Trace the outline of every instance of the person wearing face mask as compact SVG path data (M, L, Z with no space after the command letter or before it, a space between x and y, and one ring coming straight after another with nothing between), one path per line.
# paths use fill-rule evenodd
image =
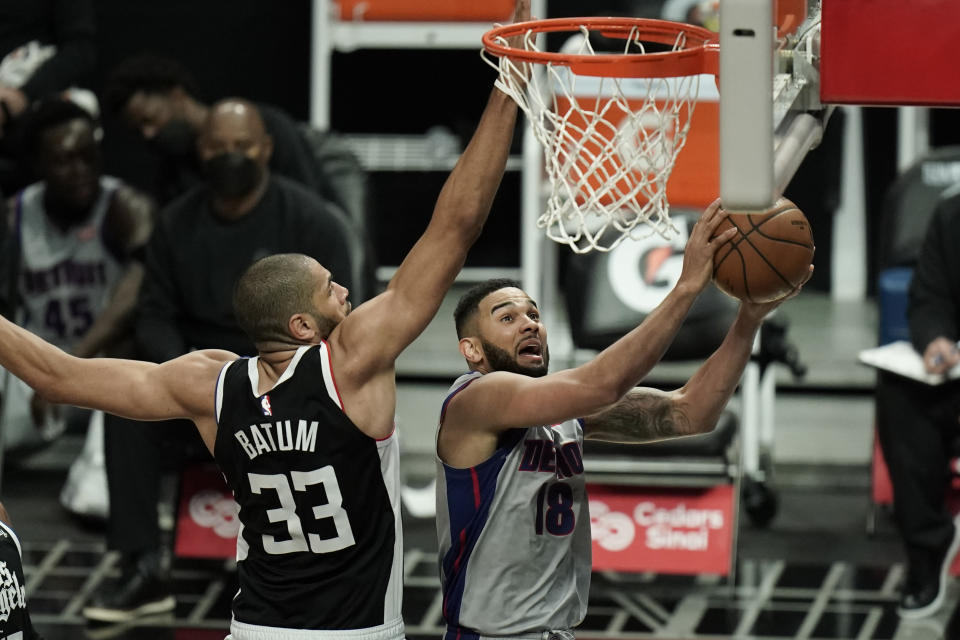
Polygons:
M126 60L113 70L105 87L103 101L107 110L117 115L157 152L162 160L155 193L161 204L166 204L203 180L204 175L196 154L197 139L211 107L198 98L199 92L191 75L177 61L149 54L144 54ZM272 172L296 181L343 207L336 194L318 173L309 146L296 122L283 111L273 106L257 104L267 132L275 142L269 163Z
M141 293L136 326L137 342L148 360L160 362L182 354L192 348L227 348L242 354L252 353L252 346L233 318L230 297L230 285L254 259L273 253L294 251L323 258L344 286L353 287L350 247L351 230L340 211L304 187L271 171L269 161L275 147L256 106L244 99L222 99L212 107L198 142L198 157L204 181L162 210L160 223L148 247L145 282Z
M145 274L138 302L135 332L139 355L146 360L162 363L197 349L222 349L244 356L256 356L255 346L237 323L232 308L233 285L250 264L266 256L281 253L301 253L322 262L348 290L352 287L358 237L339 210L302 185L270 171L270 158L275 147L256 106L246 100L231 98L212 104L198 140L198 160L204 181L164 208L147 248ZM173 463L182 464L187 451L209 458L194 426L187 421L171 424L141 423L111 416L105 423L105 454L111 506L107 529L107 547L121 553L121 579L95 596L82 613L89 619L104 622L123 622L139 616L169 611L175 606L167 575L166 553L161 547L157 510L162 473ZM182 446L169 447L172 439Z
M17 192L7 201L6 215L0 226L0 306L3 314L66 351L85 359L101 353L124 354L132 342L131 324L138 288L143 276L142 254L153 226L154 204L149 198L118 179L101 173L98 127L90 113L71 101L54 97L34 103L21 116L25 165L40 179ZM7 448L39 446L63 432L67 416L62 407L52 406L22 382L2 371L3 402L0 423ZM84 452L71 467L70 478L61 497L65 507L79 515L103 518L107 507L102 456L102 430L91 427ZM85 414L71 412L69 418L86 418Z
M199 133L210 112L210 104L200 99L201 93L190 73L176 61L151 54L141 54L122 63L110 74L102 96L105 110L118 116L152 148L160 163L152 191L161 205L167 204L204 180L206 176L196 151ZM272 138L272 149L268 163L271 172L298 182L340 208L364 244L363 251L366 258L354 280L354 297L367 300L377 289L373 246L367 234L367 180L365 171L349 147L334 132L318 130L296 121L276 106L256 103L267 134Z

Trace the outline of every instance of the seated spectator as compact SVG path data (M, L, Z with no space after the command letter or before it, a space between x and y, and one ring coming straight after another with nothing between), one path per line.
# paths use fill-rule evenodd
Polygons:
M210 106L199 99L199 91L191 75L178 63L169 59L146 54L123 61L110 75L104 93L105 109L118 115L158 152L163 162L157 190L157 197L165 204L202 181L202 172L195 153L198 135L210 111ZM345 205L317 169L310 145L305 138L300 125L278 107L257 103L266 131L274 142L269 164L271 171L300 183L346 210Z
M142 357L160 363L195 349L225 349L244 356L256 355L256 349L236 321L231 307L234 282L254 260L276 253L302 253L321 261L349 289L351 270L349 248L357 244L352 230L339 211L303 186L269 171L269 160L273 146L256 106L241 99L227 99L212 106L198 142L199 162L206 180L165 208L147 250L146 272L138 305L136 337ZM161 546L157 514L158 493L163 467L157 453L160 439L167 441L180 432L184 445L174 456L179 463L183 450L192 442L195 450L206 452L191 422L180 425L141 423L110 417L106 424L106 454L111 506L107 536L108 547L122 553L122 576L116 587L98 594L83 613L92 620L115 622L172 609L176 605L167 579L166 558Z
M211 107L200 99L200 91L190 73L174 60L146 54L123 61L111 74L104 90L105 110L117 115L160 155L161 163L154 194L164 206L203 180L203 172L196 155L197 138ZM317 130L294 120L285 112L275 106L256 104L265 128L272 141L269 165L272 173L298 182L338 207L355 229L367 258L353 275L353 299L364 300L376 293L375 263L372 246L367 236L366 174L354 155L338 137L330 132Z
M0 226L0 305L4 314L56 345L80 357L90 357L117 347L125 339L132 344L132 316L143 269L139 260L152 229L154 207L150 199L113 177L101 175L97 127L91 114L70 101L54 98L37 103L22 117L26 159L40 180L14 195L8 203L7 217ZM17 379L4 386L8 394L3 403L2 420L7 446L36 444L42 434L49 438L62 431L63 422L44 400ZM65 490L64 505L85 515L105 516L106 495L101 462L99 486L91 485L92 496L73 496L76 486ZM91 432L88 443L93 453L102 449L102 432ZM86 459L81 456L70 471L78 483ZM90 499L89 508L72 503L74 497L82 503Z
M935 614L943 604L948 582L948 572L960 546L960 528L947 509L946 496L950 480L949 465L951 443L960 437L960 380L933 386L880 370L877 391L878 434L893 486L895 519L905 548L908 568L898 610L902 618L921 618ZM928 227L910 288L907 313L911 340L916 350L922 355L925 368L929 373L943 373L960 362L957 341L960 337L960 254L955 250L960 237L960 188L946 191Z

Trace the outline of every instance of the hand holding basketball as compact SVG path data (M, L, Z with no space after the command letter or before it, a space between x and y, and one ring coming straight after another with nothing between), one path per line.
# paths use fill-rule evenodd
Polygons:
M779 300L797 291L809 278L815 248L811 228L803 213L789 199L781 198L770 208L761 212L729 212L718 229L726 230L735 229L735 233L724 240L718 233L716 240L721 241L714 254L714 281L722 291L745 302L764 303Z
M741 312L746 314L754 319L758 322L760 322L784 302L793 298L801 292L803 284L814 274L814 265L809 265L806 279L792 291L784 296L775 300L767 302L757 302L741 301Z
M691 231L684 250L683 266L677 284L688 283L698 292L706 286L712 276L715 251L726 241L732 238L735 234L735 229L720 229L727 215L720 207L720 202L718 198L705 209Z

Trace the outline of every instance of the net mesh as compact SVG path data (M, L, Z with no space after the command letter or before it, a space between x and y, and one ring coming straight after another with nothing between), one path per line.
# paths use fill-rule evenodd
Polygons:
M687 136L699 88L700 75L663 78L618 78L575 75L566 65L532 63L484 54L484 60L500 70L497 86L515 100L526 115L537 140L542 145L549 186L546 211L538 217L538 225L553 241L568 245L577 253L611 250L627 237L638 239L657 233L668 239L676 230L670 220L666 189L667 180ZM596 55L586 25L566 42L563 54ZM625 40L624 54L647 54L641 35L635 28ZM521 41L524 49L538 51L534 30L528 30ZM681 31L670 49L677 52L685 47L685 35Z

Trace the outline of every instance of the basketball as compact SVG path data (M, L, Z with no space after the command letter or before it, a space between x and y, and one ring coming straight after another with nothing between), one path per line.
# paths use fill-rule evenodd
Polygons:
M714 258L714 282L725 293L741 300L760 303L773 301L788 295L806 280L815 249L811 228L806 218L793 202L781 197L771 208L760 212L744 212L728 211L728 215L716 230L717 235L734 225L740 232L715 251Z

